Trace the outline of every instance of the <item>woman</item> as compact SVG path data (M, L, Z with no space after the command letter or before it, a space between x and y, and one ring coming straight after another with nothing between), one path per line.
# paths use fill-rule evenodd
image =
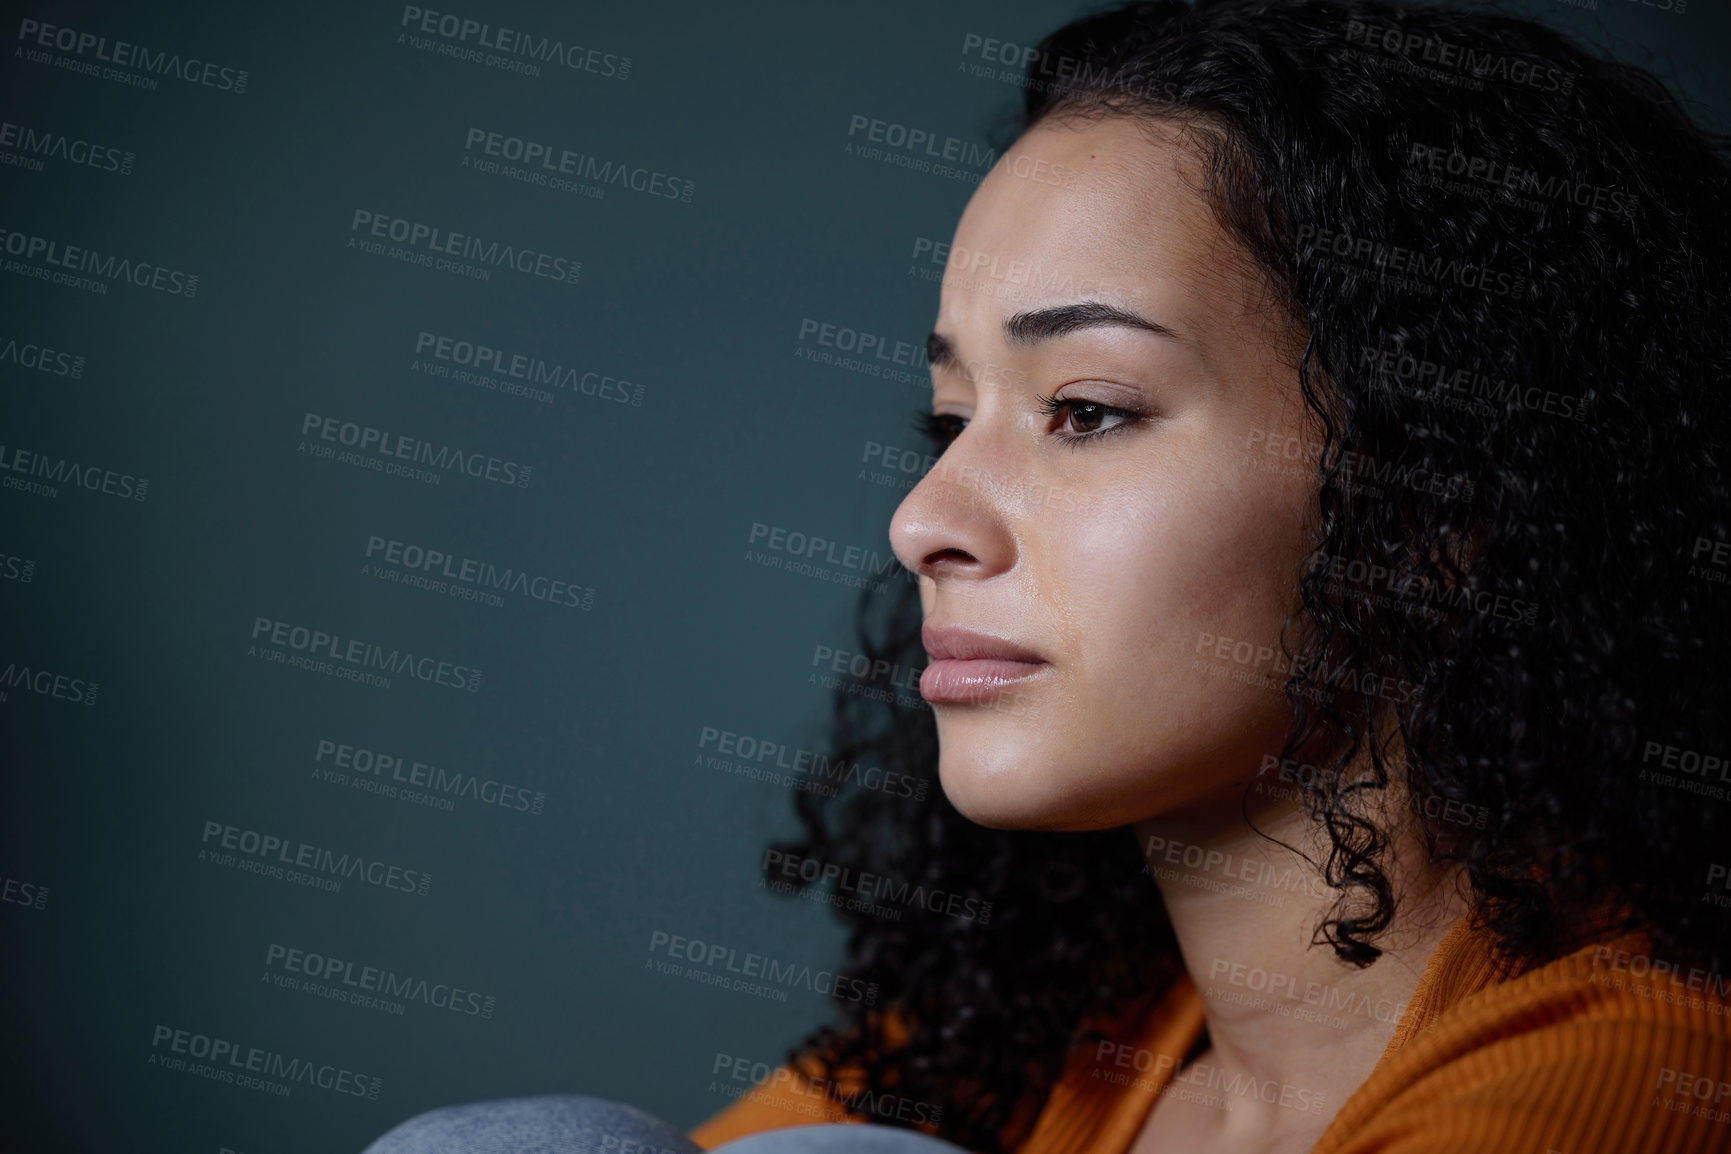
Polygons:
M837 694L837 755L939 776L935 804L866 791L799 803L807 837L772 854L768 882L803 887L810 859L903 904L853 903L850 978L879 983L888 999L810 1037L772 1079L692 1132L697 1147L819 1149L930 1136L979 1153L1677 1151L1731 1149L1728 769L1729 501L1723 472L1731 350L1726 143L1697 129L1658 82L1520 19L1357 0L1159 0L1084 18L1049 36L1030 65L1022 130L962 214L930 347L937 463L895 512L890 542L917 582L861 609L870 656L918 666L927 712ZM813 1128L813 1102L826 1118L876 1125Z

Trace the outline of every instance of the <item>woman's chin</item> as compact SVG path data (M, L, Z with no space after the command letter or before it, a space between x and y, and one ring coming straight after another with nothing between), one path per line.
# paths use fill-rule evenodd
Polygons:
M1112 827L1123 822L1098 819L1099 808L1076 790L1074 775L1066 777L1063 767L1041 760L1011 758L989 763L973 758L940 754L938 779L946 797L962 816L982 827L1009 830L1080 830Z

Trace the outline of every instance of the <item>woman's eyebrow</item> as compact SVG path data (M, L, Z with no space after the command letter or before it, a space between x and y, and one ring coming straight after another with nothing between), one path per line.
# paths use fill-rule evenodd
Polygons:
M1175 331L1164 325L1122 308L1102 302L1090 300L1017 313L1007 318L1004 323L1005 340L1012 345L1026 346L1088 328L1115 327L1138 329L1176 340L1183 340ZM933 331L928 337L926 347L928 362L935 367L952 368L959 364L953 342L945 336Z
M1125 309L1098 301L1089 300L1080 302L1018 313L1006 319L1004 326L1006 340L1013 345L1032 344L1083 329L1097 327L1124 327L1144 330L1169 338L1178 339L1178 334L1166 326Z

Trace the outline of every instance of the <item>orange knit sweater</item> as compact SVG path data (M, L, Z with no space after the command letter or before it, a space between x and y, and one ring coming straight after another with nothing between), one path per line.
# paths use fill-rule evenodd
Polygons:
M1312 1154L1701 1154L1731 1150L1731 978L1652 957L1645 935L1631 934L1590 945L1543 966L1499 971L1488 950L1489 937L1462 918L1435 949L1384 1053L1363 1085L1344 1102ZM1079 1047L1016 1154L1124 1154L1204 1026L1202 1000L1192 979L1183 975L1140 1022L1119 1037L1155 1055L1128 1073L1109 1058L1096 1063L1097 1046ZM842 1108L788 1067L690 1132L704 1150L741 1135L787 1126L847 1120Z

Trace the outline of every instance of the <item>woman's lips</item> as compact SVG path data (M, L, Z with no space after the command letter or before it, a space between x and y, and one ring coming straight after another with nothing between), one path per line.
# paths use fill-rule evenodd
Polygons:
M920 677L920 693L927 702L978 702L1003 696L1014 686L1048 668L1049 664L1034 651L1011 640L976 632L952 625L941 626L929 621L922 628L922 642L931 660Z
M1047 663L994 658L952 659L933 660L922 672L919 683L921 696L929 702L978 702L1002 697L1016 684L1037 674L1048 667Z

